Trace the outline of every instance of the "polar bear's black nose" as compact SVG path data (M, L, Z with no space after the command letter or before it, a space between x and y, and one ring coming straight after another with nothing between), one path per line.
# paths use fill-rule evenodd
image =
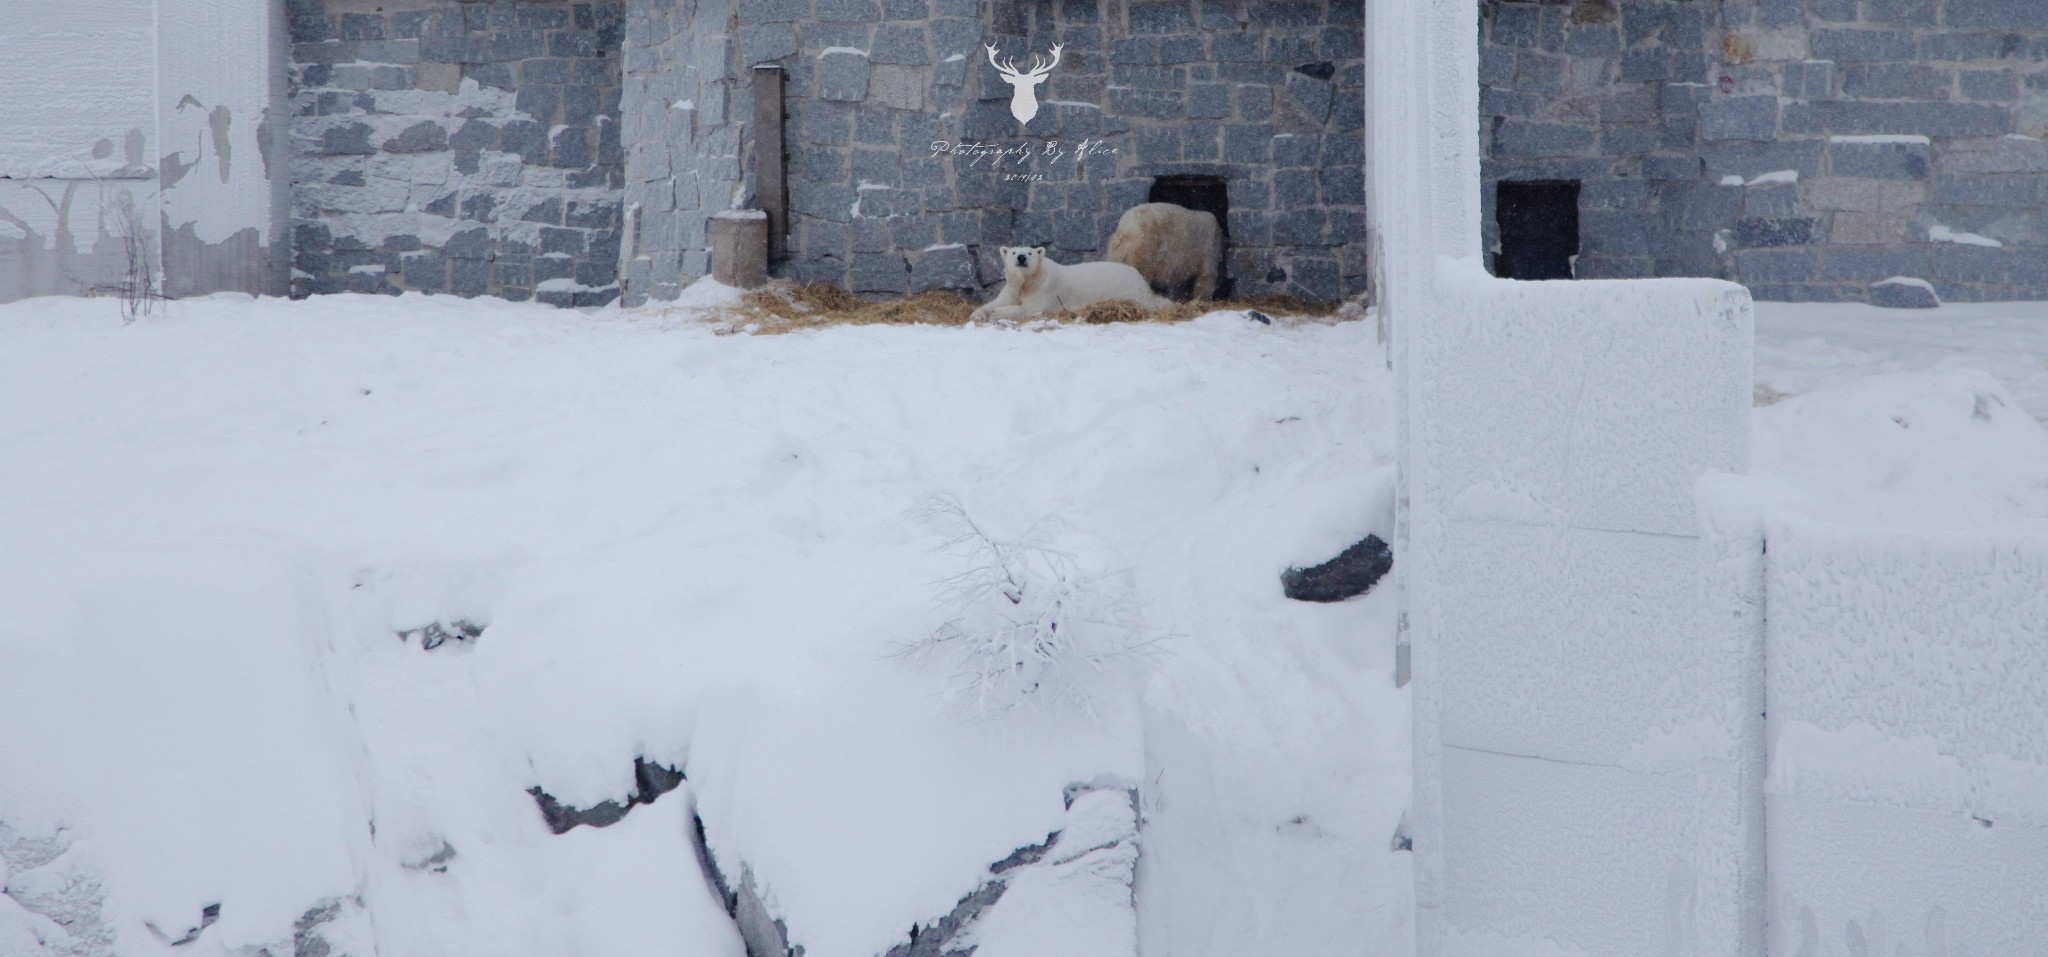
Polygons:
M1026 266L1028 257L1024 254L1018 254L1016 257L1016 265L1020 267Z

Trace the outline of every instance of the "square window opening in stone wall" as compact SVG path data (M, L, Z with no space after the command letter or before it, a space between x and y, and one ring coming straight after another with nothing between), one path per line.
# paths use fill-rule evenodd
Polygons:
M1574 278L1575 259L1580 249L1579 180L1543 180L1539 181L1500 181L1496 189L1496 222L1499 232L1499 251L1495 260L1495 276L1506 279L1537 280Z
M1227 299L1233 295L1234 285L1228 271L1230 242L1228 227L1229 202L1226 182L1220 175L1176 174L1156 177L1149 189L1147 201L1169 203L1189 209L1211 213L1216 218L1223 243L1221 273L1214 298ZM1183 299L1188 298L1188 289L1167 290L1168 295Z

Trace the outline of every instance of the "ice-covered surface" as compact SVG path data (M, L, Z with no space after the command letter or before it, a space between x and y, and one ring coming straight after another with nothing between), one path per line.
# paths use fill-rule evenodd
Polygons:
M1706 281L1512 283L1490 279L1480 267L1476 4L1468 0L1368 4L1366 37L1374 76L1367 111L1372 224L1381 308L1392 333L1402 510L1393 544L1415 695L1415 801L1408 820L1415 843L1418 954L1733 953L1761 943L1761 914L1747 911L1739 881L1755 849L1746 841L1742 762L1694 743L1647 761L1632 736L1664 742L1736 741L1742 703L1721 693L1736 680L1740 660L1708 653L1685 609L1698 607L1699 569L1659 553L1696 542L1693 485L1704 470L1742 470L1748 455L1749 300L1737 286ZM1514 644L1528 670L1494 669L1495 684L1463 678L1482 639L1491 650ZM1572 737L1590 718L1622 724L1590 742ZM1621 701L1569 696L1625 688ZM1531 766L1524 777L1503 777L1508 763Z
M1769 550L1758 562L1756 635L1766 663L1769 773L1766 783L1772 953L2048 954L2048 767L2048 709L2038 691L2048 679L2048 436L2039 420L2048 391L2048 303L1945 306L1914 320L1864 307L1768 305L1760 309L1755 478L1721 481L1710 495L1737 501L1755 517Z
M812 957L872 957L979 886L990 865L1062 826L1069 784L1146 788L1144 866L1158 872L1137 919L1145 953L1407 952L1407 856L1387 849L1406 796L1407 694L1392 689L1392 603L1381 596L1328 606L1285 601L1277 574L1392 529L1385 374L1372 323L1267 327L1227 313L1184 325L1005 330L859 327L754 339L670 318L434 297L322 297L301 304L223 296L171 303L167 315L123 327L111 301L41 299L0 307L0 683L0 943L9 957L74 910L77 937L103 925L120 954L154 953L220 908L185 954L264 944L289 950L294 924L318 906L336 953L399 955L735 954L737 939L695 870L688 810L701 811L711 852L733 874L742 860ZM973 721L939 700L948 677L889 655L934 624L936 583L963 569L911 511L935 491L955 495L978 522L1007 537L1054 515L1100 544L1089 560L1127 570L1162 654L1093 722L1058 712ZM686 768L690 783L608 829L549 835L526 788L580 807L630 794L635 756ZM459 620L482 631L429 649L401 634ZM1088 857L1063 865L1086 887Z
M1848 953L2048 954L2048 765L2048 709L2039 690L2048 684L2048 536L1974 533L1887 532L1776 521L1768 527L1766 651L1770 766L1766 789L1774 953L1846 945Z
M1734 954L1762 932L1742 892L1754 816L1745 801L1743 662L1736 636L1707 630L1693 484L1706 471L1742 469L1748 457L1751 325L1747 297L1729 283L1661 281L1510 284L1477 280L1439 292L1447 307L1425 331L1396 331L1427 343L1397 353L1408 360L1406 473L1412 544L1403 554L1419 698L1432 693L1436 758L1418 757L1418 852L1436 860L1444 931L1422 953L1470 953L1474 942L1515 940L1504 954L1538 946L1613 955L1667 951Z

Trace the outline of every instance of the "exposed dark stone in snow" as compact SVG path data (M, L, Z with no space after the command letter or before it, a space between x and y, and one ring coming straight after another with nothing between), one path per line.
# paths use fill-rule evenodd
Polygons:
M1391 850L1396 852L1403 851L1412 851L1413 847L1412 838L1408 830L1405 812L1396 827L1390 846Z
M1930 287L1917 282L1902 282L1889 280L1871 284L1868 288L1871 305L1887 308L1935 308L1941 305L1939 298Z
M1376 535L1368 535L1365 539L1351 546L1334 559L1308 569L1290 567L1281 576L1284 593L1291 599L1315 602L1336 602L1367 592L1392 568L1393 558L1390 547Z
M749 957L802 957L802 946L793 948L788 944L786 923L769 913L750 868L742 865L740 885L728 897L728 911L734 919ZM722 877L718 882L719 886L725 887Z
M328 925L340 922L344 924L351 919L360 922L366 921L363 902L359 897L327 899L311 907L294 922L291 957L362 957L337 951L325 935ZM269 957L271 951L266 948L259 952L260 957Z
M1094 854L1114 851L1137 840L1136 791L1125 788L1083 788L1066 794L1070 812L1077 798L1098 790L1119 790L1130 813L1122 827L1108 833L1101 831L1099 815L1092 821L1070 815L1067 828L1052 833L1044 843L1025 846L989 867L990 877L942 917L910 928L904 941L889 949L882 957L969 957L977 945L967 942L967 932L981 915L997 906L1018 874L1034 868L1066 866ZM749 957L803 957L803 947L789 945L785 922L772 915L749 867L740 865L740 881L734 888L712 867L713 881L726 896L728 909L738 926ZM1069 829L1078 826L1088 833L1070 834ZM1128 859L1134 869L1134 854Z
M43 942L52 953L80 957L113 957L115 934L102 918L104 898L100 879L68 855L72 842L62 831L24 833L0 819L0 908L15 908L47 918L59 930Z
M422 627L399 632L400 640L410 640L417 635L423 650L434 650L451 638L461 642L473 641L479 638L486 626L459 619L451 623L434 622Z
M427 870L436 873L446 873L449 863L457 856L457 852L450 843L443 839L437 849L431 854L417 861L402 862L402 867L413 870Z
M636 758L634 770L636 789L623 804L614 800L608 800L584 809L561 803L536 785L527 792L534 796L544 819L553 833L562 834L579 825L605 827L620 821L633 806L652 803L660 796L674 790L686 779L682 771Z
M198 940L203 931L215 923L219 918L221 911L221 904L217 902L202 907L200 924L189 928L178 939L171 939L169 934L162 930L154 922L145 922L145 926L157 937L173 947L186 945Z
M1262 324L1271 325L1272 321L1271 317L1257 310L1248 310L1246 314L1249 319L1256 321Z

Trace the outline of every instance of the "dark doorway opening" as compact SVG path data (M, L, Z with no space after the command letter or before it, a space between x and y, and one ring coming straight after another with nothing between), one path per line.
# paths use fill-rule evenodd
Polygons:
M1177 174L1155 177L1148 194L1147 201L1169 203L1193 210L1209 212L1216 218L1222 238L1224 252L1215 299L1228 299L1234 294L1234 285L1229 273L1228 191L1223 177L1208 175ZM1184 292L1172 289L1169 294L1185 299Z
M1495 264L1495 275L1505 279L1540 280L1574 278L1573 258L1579 253L1579 181L1501 181L1496 186L1496 221L1499 232L1499 249Z

